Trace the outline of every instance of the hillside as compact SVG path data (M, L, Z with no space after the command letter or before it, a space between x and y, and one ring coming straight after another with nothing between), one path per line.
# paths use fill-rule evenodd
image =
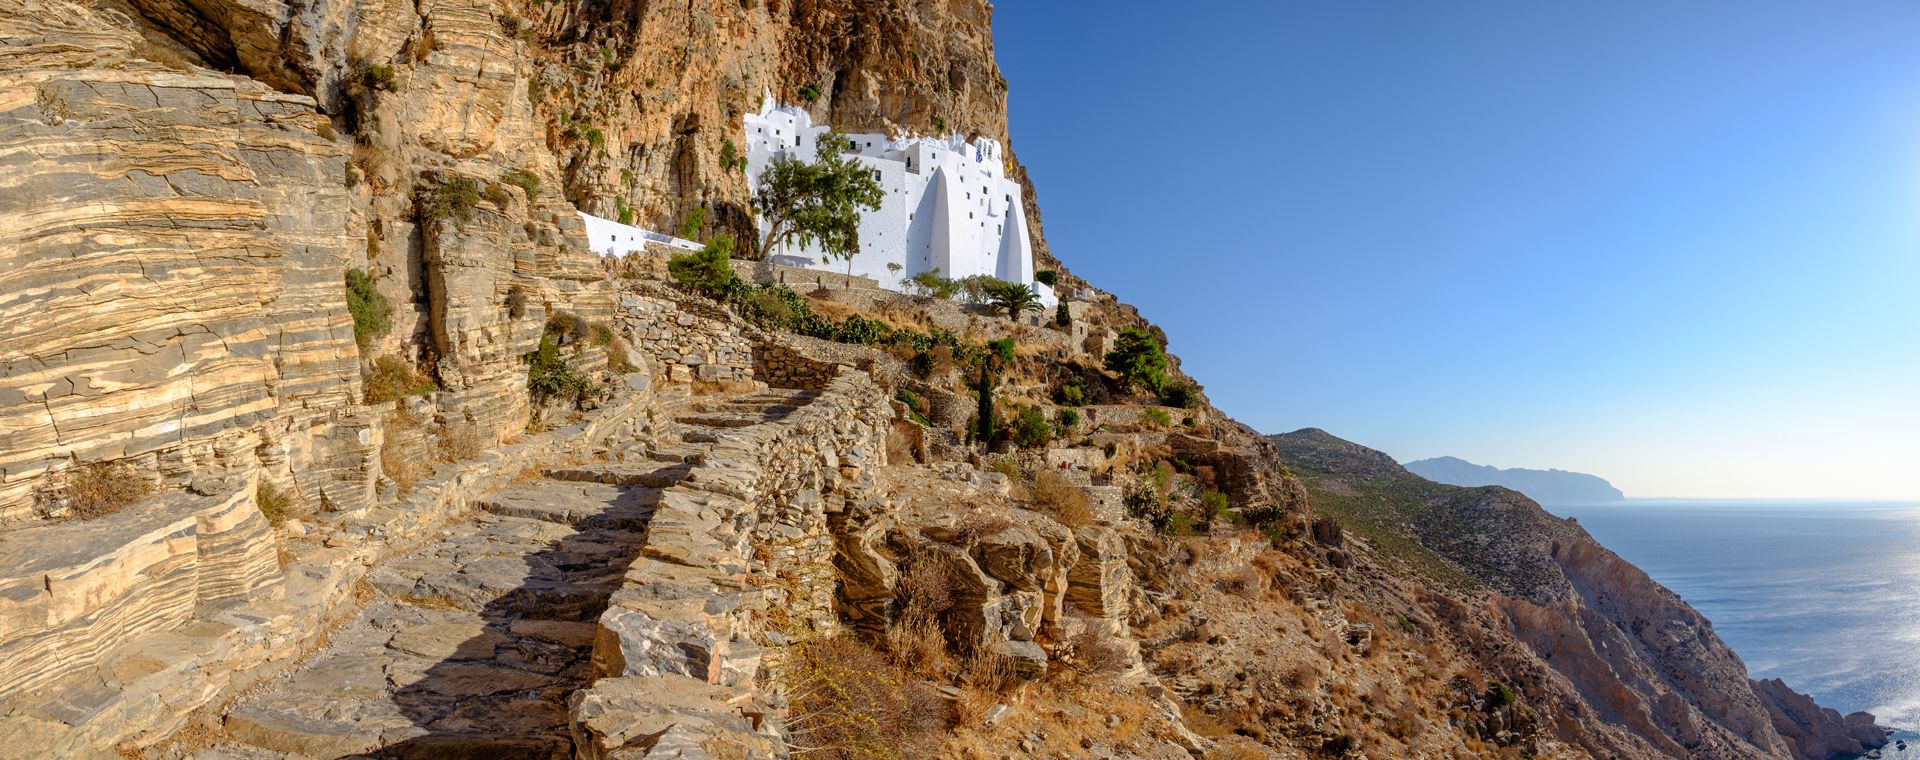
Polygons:
M1539 502L1549 504L1580 504L1618 501L1625 498L1624 494L1604 479L1593 475L1556 469L1500 468L1472 463L1453 457L1438 457L1404 463L1406 470L1438 483L1470 487L1497 485L1521 492Z
M1267 439L1215 408L1138 310L1066 271L1077 252L1046 251L1033 188L1023 196L1039 265L1057 270L1063 312L1035 315L740 259L689 276L666 249L604 259L586 248L580 210L706 240L753 230L734 130L769 90L841 129L1010 136L985 0L702 0L673 4L586 0L16 0L0 4L0 540L0 757L277 758L1278 757L1820 758L1879 739L1870 716L1834 716L1776 681L1753 685L1704 619L1580 531L1509 490L1450 488L1414 477L1385 456L1314 430ZM1108 369L1123 345L1142 369Z

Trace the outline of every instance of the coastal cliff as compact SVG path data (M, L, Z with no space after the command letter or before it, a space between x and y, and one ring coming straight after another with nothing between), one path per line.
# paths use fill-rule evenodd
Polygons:
M741 265L753 297L715 298L668 277L665 251L606 261L587 249L576 210L699 238L751 231L748 186L732 162L740 116L770 92L846 129L1010 137L986 1L707 0L684 3L485 0L18 0L0 6L0 528L0 756L265 757L454 753L577 758L771 756L829 738L843 754L1222 756L1823 758L1882 740L1870 716L1826 711L1779 682L1754 682L1701 616L1579 530L1508 490L1437 487L1373 452L1313 430L1265 438L1213 407L1170 355L1164 395L1104 369L1122 330L1166 341L1134 308L1070 274L1039 236L1036 192L1025 193L1038 261L1075 294L1060 320L807 278L807 271ZM984 368L1006 424L990 443L974 440ZM821 735L843 713L876 733ZM861 683L859 704L820 700Z

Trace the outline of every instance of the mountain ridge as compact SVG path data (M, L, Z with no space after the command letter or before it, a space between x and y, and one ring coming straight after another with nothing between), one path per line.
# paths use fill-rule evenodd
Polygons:
M1620 501L1626 498L1624 493L1603 478L1591 474L1561 469L1505 468L1477 464L1454 456L1442 456L1402 463L1408 471L1439 483L1467 487L1498 485L1522 492L1539 502L1553 504Z

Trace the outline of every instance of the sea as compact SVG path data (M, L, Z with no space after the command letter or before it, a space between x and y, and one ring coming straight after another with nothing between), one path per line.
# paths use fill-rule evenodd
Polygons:
M1744 660L1752 678L1783 678L1788 685L1841 712L1869 710L1887 727L1920 731L1920 502L1635 499L1612 503L1547 506L1553 514L1574 517L1601 543L1650 574L1712 620L1715 630ZM1899 754L1920 756L1920 749Z

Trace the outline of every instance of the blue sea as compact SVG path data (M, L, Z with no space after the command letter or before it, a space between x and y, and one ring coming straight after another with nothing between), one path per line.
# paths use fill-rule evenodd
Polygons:
M1591 505L1548 506L1557 515L1575 517L1599 541L1677 593L1713 621L1716 631L1744 660L1753 678L1783 678L1790 686L1843 713L1867 709L1885 726L1920 730L1920 502L1715 501L1651 499Z

